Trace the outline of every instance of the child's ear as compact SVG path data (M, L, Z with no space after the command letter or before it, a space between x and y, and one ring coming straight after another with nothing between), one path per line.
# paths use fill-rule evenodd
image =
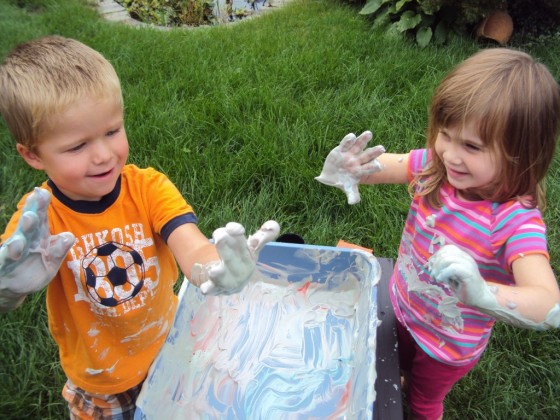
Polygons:
M40 157L28 147L25 146L17 142L16 147L17 151L24 160L29 165L35 169L39 170L43 170L44 166Z

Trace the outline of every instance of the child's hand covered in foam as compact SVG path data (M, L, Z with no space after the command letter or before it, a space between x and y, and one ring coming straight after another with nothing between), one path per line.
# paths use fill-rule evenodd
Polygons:
M477 265L474 259L467 253L454 245L447 245L443 247L430 258L429 265L432 277L438 282L447 284L459 300L466 305L481 307L490 305L497 301L484 280L481 276Z
M65 256L74 243L75 237L71 232L64 232L57 235L50 235L47 212L50 199L50 193L43 189L35 188L34 192L27 198L17 227L14 233L0 248L0 311L6 311L14 309L22 303L26 295L40 290L48 284L56 274Z
M365 131L358 138L352 133L345 136L341 141L328 155L324 163L321 174L314 179L320 182L327 185L336 187L344 191L348 199L348 204L355 204L361 201L358 185L362 177L382 170L382 166L377 158L386 151L382 145L364 149L372 137L371 131Z
M540 322L530 319L528 313L523 314L518 309L518 304L512 300L504 306L498 302L497 295L499 293L498 286L490 286L481 276L476 262L469 254L454 245L445 245L429 259L429 267L432 277L437 281L448 285L459 300L463 303L473 307L501 321L517 327L538 330L544 330L560 327L560 304L554 305L547 314L544 320Z
M203 294L213 295L238 293L249 281L254 271L259 253L266 243L274 240L279 235L280 227L276 221L266 221L257 232L246 239L244 226L231 221L224 227L215 230L212 236L221 259L205 264L194 264L192 271L192 277L195 284L200 284L200 288Z

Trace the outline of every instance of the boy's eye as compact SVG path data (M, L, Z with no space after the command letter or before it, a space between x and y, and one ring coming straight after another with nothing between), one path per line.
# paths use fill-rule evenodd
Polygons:
M106 133L106 136L112 136L116 134L121 130L119 129L113 129L115 130L111 130Z
M69 149L68 148L68 152L72 152L77 151L81 149L85 146L85 143L80 143L82 144L79 144Z

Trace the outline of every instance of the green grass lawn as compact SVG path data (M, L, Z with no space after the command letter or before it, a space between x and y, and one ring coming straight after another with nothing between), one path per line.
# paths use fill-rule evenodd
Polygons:
M377 255L395 258L409 202L406 186L380 186L361 189L363 202L350 208L343 193L314 181L327 154L347 132L373 131L377 142L393 153L423 147L429 100L435 86L454 65L481 47L469 39L458 39L445 46L418 49L412 42L371 30L371 24L350 7L331 1L296 0L278 11L238 24L192 30L162 30L134 28L101 20L87 2L75 0L0 0L0 57L18 43L47 33L77 38L103 53L114 65L122 81L126 110L126 126L131 149L130 161L140 166L152 166L164 172L175 182L199 215L201 230L210 237L212 231L230 221L240 222L251 232L267 219L277 219L284 232L298 232L310 244L333 245L341 238L374 249ZM498 325L485 355L473 372L456 386L446 400L447 419L553 419L560 413L560 338L558 331L539 333ZM66 408L59 394L65 379L58 363L57 351L47 330L43 293L30 297L18 311L0 316L0 418L64 418ZM21 195L44 180L44 175L28 168L18 156L4 123L0 123L0 228L4 228ZM556 158L548 179L548 208L545 212L553 267L559 274L560 254L560 167ZM556 77L560 77L560 38L519 46L547 64Z

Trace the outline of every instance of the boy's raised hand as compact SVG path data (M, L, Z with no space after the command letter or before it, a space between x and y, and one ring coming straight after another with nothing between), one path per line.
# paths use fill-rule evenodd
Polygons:
M362 177L382 170L382 166L377 158L386 151L382 145L364 149L372 137L371 131L365 131L358 138L352 133L345 136L339 144L328 155L324 163L321 174L314 179L320 182L327 185L336 187L344 191L348 199L348 204L356 204L361 200L358 185Z
M66 254L76 240L73 234L66 232L56 235L50 235L47 211L50 200L50 193L43 189L35 188L34 192L28 197L22 210L22 214L14 233L0 248L0 311L3 312L14 309L22 303L26 295L40 290L50 282L57 272Z
M276 221L266 221L257 232L246 239L244 226L231 221L224 227L215 230L212 235L221 260L205 264L195 264L192 269L191 276L199 282L202 293L212 295L237 293L247 284L253 273L259 253L265 244L277 238L280 228Z

